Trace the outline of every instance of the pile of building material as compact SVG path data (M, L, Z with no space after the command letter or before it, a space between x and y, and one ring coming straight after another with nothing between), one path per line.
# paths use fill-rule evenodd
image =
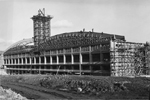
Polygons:
M28 99L22 96L21 95L14 92L10 89L5 89L1 87L0 88L0 100L28 100Z
M0 75L7 75L6 70L4 69L0 69Z

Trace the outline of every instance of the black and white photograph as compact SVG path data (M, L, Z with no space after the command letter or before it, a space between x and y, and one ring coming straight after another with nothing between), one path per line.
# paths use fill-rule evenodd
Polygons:
M0 0L0 100L150 100L150 0Z

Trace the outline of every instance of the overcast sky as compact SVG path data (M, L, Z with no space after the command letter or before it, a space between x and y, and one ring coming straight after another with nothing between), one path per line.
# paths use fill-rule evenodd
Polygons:
M113 34L123 35L125 36L127 41L132 42L140 42L145 43L146 41L150 41L150 0L0 0L0 50L4 50L14 43L20 40L33 37L33 22L31 18L33 15L37 15L39 9L45 8L46 14L46 15L50 15L54 17L51 21L51 35L62 34L60 33L68 32L79 31L85 28L86 31L91 31L93 27L95 32L101 32Z

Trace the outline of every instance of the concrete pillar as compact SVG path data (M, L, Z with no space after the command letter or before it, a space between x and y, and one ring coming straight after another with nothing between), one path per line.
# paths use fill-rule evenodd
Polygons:
M72 53L71 56L71 63L74 64L74 57Z
M80 52L80 64L82 64L82 58L83 60L82 55L82 54Z
M22 63L20 64L23 64L23 58L21 58Z
M80 62L79 66L80 74L81 76L82 68L81 69L82 65L81 67L82 61L82 57L81 50L81 46L80 48L80 52L79 56L80 58Z
M66 56L64 55L63 54L64 64L66 64Z
M52 56L50 56L50 64L52 64Z
M8 64L10 64L10 59L8 59Z
M12 59L9 59L9 65L11 60Z
M45 55L44 58L44 64L47 64L47 60Z
M41 64L41 57L39 57L39 64Z
M27 58L25 58L25 64L27 64Z
M11 59L11 64L13 64L13 59Z
M11 57L11 64L13 64L13 59Z
M34 64L36 64L36 58L34 57L33 56Z
M57 62L56 60L57 64L59 64L59 58L57 54L56 58Z
M20 58L18 58L18 64L20 64Z

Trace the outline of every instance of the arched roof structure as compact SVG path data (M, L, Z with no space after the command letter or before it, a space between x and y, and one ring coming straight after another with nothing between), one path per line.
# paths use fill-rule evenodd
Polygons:
M103 33L91 32L85 32L81 31L79 32L74 32L64 33L49 37L50 38L45 41L45 42L40 45L38 49L33 46L35 45L28 45L32 43L33 43L33 39L25 39L18 42L8 48L4 53L5 54L12 54L19 53L30 52L31 50L35 51L40 50L40 51L60 49L67 48L69 48L83 46L99 44L99 43L107 41L108 42L110 38L114 37L114 35L112 34ZM116 39L125 40L125 37L124 36L116 35L115 36Z
M83 46L92 45L99 44L99 43L107 41L108 43L109 39L113 38L111 37L114 37L114 35L112 34L103 33L91 32L85 32L82 31L78 32L73 32L60 34L50 37L46 42L46 43L41 44L39 48L39 50L48 50L68 48ZM124 40L125 40L125 37L124 36L116 35L115 34L115 38L117 39Z
M31 51L29 50L33 49L34 45L33 44L33 39L31 38L27 39L24 39L17 42L10 46L4 51L4 55L7 54L11 54L21 52Z

